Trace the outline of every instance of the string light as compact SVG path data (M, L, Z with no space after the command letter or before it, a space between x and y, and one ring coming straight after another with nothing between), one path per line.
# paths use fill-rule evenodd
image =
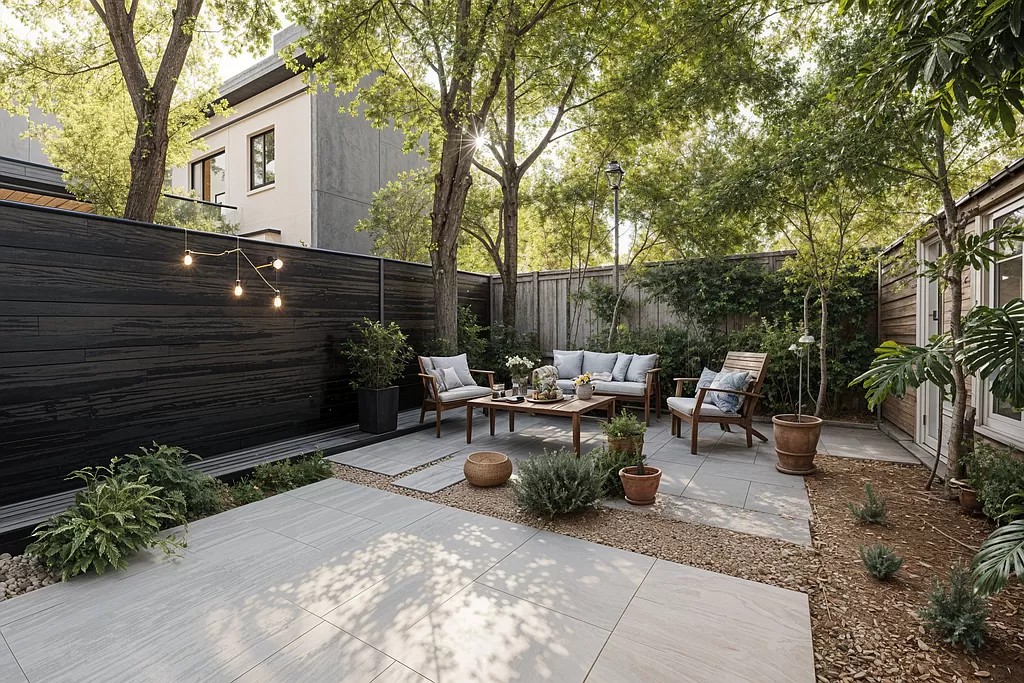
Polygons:
M283 260L277 256L266 263L258 266L245 254L240 245L240 240L236 235L236 247L219 253L204 252L191 250L188 246L188 230L185 230L185 248L182 263L186 266L191 266L195 263L196 257L203 256L214 258L228 256L232 254L236 255L236 279L233 292L236 297L240 297L245 293L241 283L240 272L241 259L244 259L257 274L267 287L274 291L275 295L273 302L274 308L281 308L283 304L280 290L276 285L277 272L283 268L284 264ZM271 284L260 270L265 268L273 268L275 272L275 284Z

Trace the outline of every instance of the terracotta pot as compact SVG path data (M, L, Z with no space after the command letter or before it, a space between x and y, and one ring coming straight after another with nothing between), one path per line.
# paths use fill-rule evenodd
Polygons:
M595 388L593 384L583 384L577 387L576 392L578 398L584 400L588 400L593 397Z
M959 489L959 501L962 508L970 514L974 515L982 513L982 506L979 502L977 496L977 491L972 487L968 485L961 485Z
M628 437L615 437L607 436L608 450L623 453L633 456L639 456L643 449L644 437L643 435Z
M623 485L627 502L634 505L649 505L655 502L657 492L660 482L662 471L658 468L645 465L645 475L639 475L635 473L637 468L633 466L622 468L619 472L619 476Z
M795 414L785 414L772 417L777 459L776 470L787 474L802 475L812 474L817 470L814 461L821 430L822 419L811 416L803 416L799 423Z

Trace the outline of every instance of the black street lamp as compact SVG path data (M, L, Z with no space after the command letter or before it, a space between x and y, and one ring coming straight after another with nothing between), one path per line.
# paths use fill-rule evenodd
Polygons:
M617 297L619 290L619 191L622 181L624 175L624 171L619 163L614 159L609 161L605 171L611 188L613 192L614 240L614 290Z

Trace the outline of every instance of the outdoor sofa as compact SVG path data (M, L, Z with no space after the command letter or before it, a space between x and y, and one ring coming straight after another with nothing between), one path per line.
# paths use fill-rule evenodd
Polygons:
M659 374L659 358L657 354L644 355L621 353L601 353L582 350L553 350L554 365L558 373L557 385L564 391L575 390L573 379L585 373L591 373L596 395L614 395L619 402L643 404L645 421L649 424L652 404L657 416L661 417L661 408Z

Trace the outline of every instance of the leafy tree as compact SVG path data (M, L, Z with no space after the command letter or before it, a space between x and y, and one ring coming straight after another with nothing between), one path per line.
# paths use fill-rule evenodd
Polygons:
M5 4L17 21L33 32L30 41L16 35L13 26L0 27L0 105L21 114L30 103L57 116L66 126L65 132L36 128L54 162L68 169L74 187L88 199L92 195L101 211L120 212L128 219L153 221L164 182L168 153L176 160L215 93L209 83L210 30L216 25L231 43L264 47L278 22L269 0L213 0L204 13L204 0L71 0L10 0ZM123 162L126 139L131 139L126 190ZM188 56L198 35L198 55Z
M414 262L429 262L430 209L431 195L429 169L418 169L401 173L397 177L375 193L367 218L360 220L355 227L356 232L368 232L373 239L372 253L378 256Z

